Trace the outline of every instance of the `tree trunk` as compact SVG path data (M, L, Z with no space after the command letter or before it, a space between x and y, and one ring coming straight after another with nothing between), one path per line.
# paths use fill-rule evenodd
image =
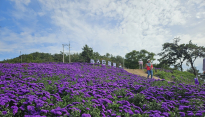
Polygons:
M194 67L193 64L192 60L190 60L191 66L194 72L195 77L196 76L196 72Z
M182 73L183 70L182 65L182 61L180 65L181 71Z

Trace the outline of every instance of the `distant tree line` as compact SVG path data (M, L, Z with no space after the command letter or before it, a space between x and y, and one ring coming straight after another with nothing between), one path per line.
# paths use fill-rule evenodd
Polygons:
M195 60L198 58L204 58L205 56L205 47L203 46L198 46L190 41L189 42L188 44L184 44L178 45L171 43L165 43L161 46L163 46L162 52L158 53L157 55L162 56L160 57L162 58L158 59L159 63L157 64L153 64L154 67L174 70L178 70L183 71L182 65L185 60L187 66L191 66L189 70L187 71L193 73L193 74L198 76L199 72L194 65ZM90 58L95 60L99 59L102 63L102 60L106 60L106 64L108 60L109 61L110 61L117 64L117 68L119 65L119 63L123 64L123 57L119 55L115 56L109 53L104 54L106 55L101 55L97 52L94 52L92 48L91 48L86 44L82 49L82 53L75 53L70 55L71 59L71 62L90 62ZM20 63L21 61L21 56L22 56L22 63L27 63L31 62L35 63L52 62L62 62L63 58L63 53L61 50L59 54L56 54L58 53L52 55L48 53L44 53L36 52L29 54L24 54L22 55L18 57L12 59L1 61L0 63ZM143 50L138 51L134 50L130 52L125 55L124 62L125 66L124 67L132 69L136 69L140 68L138 62L141 58L144 64L144 66L147 61L147 59L150 59L152 63L155 59L154 56L156 56L156 54L143 49ZM69 63L69 55L65 54L64 53L64 59L65 63ZM175 66L172 69L171 66Z
M123 61L123 57L119 56L121 55L113 56L112 54L108 53L104 54L106 55L101 55L97 52L94 52L92 48L91 48L87 45L86 45L82 48L82 52L80 53L74 53L70 55L71 62L90 62L90 59L94 59L96 61L98 58L102 63L102 60L106 60L106 64L107 63L108 63L107 61L111 61L113 64L113 62L118 64L116 65L118 66L120 62L122 65ZM0 61L0 63L21 63L21 56L22 58L22 63L31 63L29 62L36 63L54 62L62 62L63 60L63 53L61 50L59 54L56 53L54 54L53 55L49 53L37 52L32 53L28 54L23 54L18 57L12 59ZM69 55L64 53L64 63L69 63Z

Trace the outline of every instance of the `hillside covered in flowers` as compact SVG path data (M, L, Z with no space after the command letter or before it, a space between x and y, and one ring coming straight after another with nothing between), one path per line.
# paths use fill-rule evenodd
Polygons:
M177 82L168 82L164 80L160 80L150 79L129 73L123 69L100 65L95 64L94 66L88 63L73 63L69 64L57 63L34 63L22 64L18 63L14 64L4 63L0 63L0 116L11 117L11 116L18 117L31 117L35 115L35 117L79 117L79 116L86 117L157 117L161 116L166 117L205 116L205 88L204 84L196 85L189 85Z

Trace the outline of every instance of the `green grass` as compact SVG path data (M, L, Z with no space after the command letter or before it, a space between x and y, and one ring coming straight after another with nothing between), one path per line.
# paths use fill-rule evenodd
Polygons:
M189 84L193 84L191 85L195 84L194 78L195 78L197 77L193 74L189 72L185 71L182 72L178 70L173 70L173 73L169 72L166 72L154 69L153 71L153 75L160 78L165 80L168 81L172 81L182 83ZM198 79L201 85L202 82L203 84L203 80L202 80L198 78ZM144 70L145 72L148 70Z

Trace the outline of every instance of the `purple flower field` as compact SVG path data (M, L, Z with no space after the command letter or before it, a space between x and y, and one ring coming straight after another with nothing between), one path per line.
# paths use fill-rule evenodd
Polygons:
M57 63L39 63L17 64L1 63L0 68L0 116L4 117L84 117L194 117L205 116L205 85L188 85L183 83L173 82L169 82L162 80L149 79L132 74L122 69L111 67L94 65L87 63L73 63L69 64Z

